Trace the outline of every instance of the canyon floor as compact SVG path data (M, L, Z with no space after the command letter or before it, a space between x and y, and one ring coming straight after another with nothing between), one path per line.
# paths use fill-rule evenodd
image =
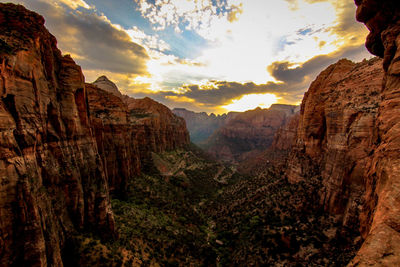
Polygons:
M117 227L118 239L113 241L102 241L100 237L92 234L75 236L65 258L71 260L67 266L151 266L259 266L263 265L284 266L342 266L348 263L354 256L361 243L359 233L344 228L331 216L320 210L318 203L318 191L321 187L321 182L316 176L312 182L291 184L282 176L277 175L275 171L267 168L252 176L240 174L236 171L237 167L215 162L193 144L185 149L175 150L152 155L153 163L150 168L131 181L125 198L112 197L111 201Z

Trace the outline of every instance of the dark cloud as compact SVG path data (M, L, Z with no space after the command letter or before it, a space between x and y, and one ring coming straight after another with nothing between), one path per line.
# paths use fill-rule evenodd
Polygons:
M317 56L307 61L298 67L292 68L289 62L275 62L268 67L268 69L273 77L281 82L279 83L269 82L265 84L243 83L224 81L212 81L208 86L194 85L189 85L182 87L184 92L179 94L172 91L152 93L151 97L170 107L185 107L192 110L203 111L214 111L215 107L227 104L232 100L246 94L263 93L273 93L282 98L281 102L292 104L301 101L305 91L307 90L310 84L323 69L343 58L348 58L357 61L370 56L363 45L354 47L347 47L338 52L328 55ZM175 97L180 97L193 100L192 102L181 102L177 103ZM132 95L135 97L144 97L150 93L146 92ZM173 99L169 99L172 95Z
M306 78L311 76L315 77L317 73L318 73L331 64L332 64L341 58L349 58L355 60L360 60L360 57L368 57L368 54L363 44L360 46L352 47L348 47L338 52L332 54L326 55L317 56L307 61L298 67L292 68L292 64L286 61L282 62L274 62L267 68L270 73L274 78L287 84L294 84L303 82Z
M98 15L92 10L83 9L73 10L66 6L61 4L55 5L51 3L38 0L21 0L16 2L24 5L28 8L37 12L45 17L46 25L52 34L56 36L59 46L63 53L67 52L72 54L75 60L85 69L91 69L104 70L112 72L141 75L147 74L146 62L149 58L144 48L136 43L133 43L127 33L112 26L105 18Z

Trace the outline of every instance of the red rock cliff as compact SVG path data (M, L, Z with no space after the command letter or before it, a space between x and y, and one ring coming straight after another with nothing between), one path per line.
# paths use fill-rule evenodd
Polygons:
M104 235L113 235L114 221L110 206L107 183L95 141L92 135L87 112L84 78L80 69L69 56L62 56L56 45L56 39L44 28L44 18L22 7L9 4L0 4L0 151L0 266L63 266L62 251L71 233L82 230L86 228Z
M173 114L171 110L165 106L147 97L140 99L136 99L126 96L123 99L127 105L129 112L129 120L130 124L135 126L134 129L135 137L139 147L141 159L147 159L149 155L149 152L161 152L167 150L175 149L189 144L190 139L184 119Z
M151 152L160 152L180 148L190 143L189 136L184 120L176 116L165 106L149 98L140 99L136 99L126 96L121 98L116 96L115 92L108 92L103 90L92 84L86 84L88 94L90 117L94 131L100 155L104 164L109 184L110 190L117 194L124 194L128 181L140 173L141 169L148 167Z
M370 164L366 165L367 173L365 180L366 195L361 221L363 235L366 239L351 265L358 266L374 265L387 266L397 266L400 262L400 142L400 115L399 111L400 105L400 6L397 0L356 0L357 7L357 19L365 24L370 31L366 44L370 52L383 58L383 68L385 72L375 127L375 140Z
M296 141L288 160L287 174L289 181L296 182L316 175L321 177L323 188L321 192L321 205L326 210L338 216L339 221L349 228L357 229L363 197L365 190L364 185L365 167L370 160L370 156L373 151L372 146L376 141L375 136L375 126L377 115L383 74L381 70L382 62L378 58L356 64L348 60L342 60L330 66L319 75L311 85L302 102Z
M110 190L117 195L124 194L129 180L140 173L140 164L139 151L135 137L132 133L133 129L129 122L129 112L127 106L121 99L110 92L102 90L91 84L86 84L91 123L93 128L99 152L104 165Z

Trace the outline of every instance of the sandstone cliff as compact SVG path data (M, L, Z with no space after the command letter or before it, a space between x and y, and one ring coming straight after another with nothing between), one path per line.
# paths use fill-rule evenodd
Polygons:
M204 146L207 152L216 158L231 162L243 161L245 159L268 148L272 143L276 131L288 121L290 117L294 115L298 107L289 105L280 105L276 104L267 109L263 109L259 108L241 113L237 114L234 119L231 119L227 124L216 131L207 141Z
M358 218L362 205L363 196L365 191L363 180L365 167L370 160L370 156L373 151L372 145L376 141L374 137L376 120L380 98L381 82L384 74L381 70L382 62L378 58L356 64L348 60L342 60L330 66L319 75L311 85L302 102L296 141L293 149L289 156L286 173L290 182L295 182L315 176L320 176L322 180L321 203L325 210L337 215L345 227L358 229Z
M176 108L172 110L174 114L179 116L185 119L187 127L190 133L190 137L192 142L196 144L200 144L205 141L217 130L223 126L235 117L239 112L229 112L228 114L216 115L212 113L209 115L204 112L195 112L181 108Z
M95 140L92 136L87 112L85 84L81 70L69 56L62 56L56 45L56 39L44 28L44 18L22 7L9 4L0 4L0 89L0 180L0 266L63 266L62 251L72 233L86 229L111 237L114 232L114 221L110 205L107 182Z
M380 95L381 100L379 106L376 123L375 139L371 161L366 167L366 173L364 184L366 190L364 207L361 218L362 234L366 239L356 257L351 264L355 266L377 265L394 266L400 263L400 152L400 116L399 112L400 102L400 24L400 7L397 0L378 1L374 0L356 0L357 7L357 19L365 24L370 31L366 44L370 52L383 58L383 67L385 74Z
M183 119L176 116L166 107L148 98L134 99L121 95L116 86L105 77L99 78L95 83L106 90L99 89L96 85L85 84L81 69L74 62L70 56L62 56L56 45L56 39L44 28L44 18L20 6L9 4L0 4L0 181L0 266L60 266L71 261L71 242L78 233L91 233L107 239L115 237L114 215L111 210L109 191L122 196L130 179L134 179L146 165L152 151L157 152L183 147L189 143L189 136Z
M88 95L88 99L90 116L100 155L103 161L109 184L110 190L118 195L125 193L126 187L129 180L140 173L143 168L147 168L151 162L151 152L161 152L174 149L181 148L189 144L189 135L183 119L176 116L165 106L149 98L139 99L134 99L127 96L117 97L114 89L112 92L103 90L97 87L96 82L92 84L86 84Z

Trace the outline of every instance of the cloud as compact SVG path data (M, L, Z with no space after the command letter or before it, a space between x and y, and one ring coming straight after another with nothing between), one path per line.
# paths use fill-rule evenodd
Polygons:
M144 47L132 41L130 36L123 30L119 29L112 24L105 16L96 14L93 9L87 9L81 10L75 8L82 7L86 8L87 4L83 1L79 1L63 0L62 3L67 5L60 5L55 2L38 0L23 0L15 2L24 4L28 8L45 16L46 24L52 34L56 36L59 46L63 53L70 53L82 68L88 70L97 70L139 75L147 75L148 73L146 64L149 57Z
M134 0L138 7L137 8L141 13L143 17L147 18L153 26L153 29L158 31L166 29L166 27L173 27L176 32L181 32L184 30L196 30L204 37L210 37L207 33L211 30L212 26L217 22L227 21L231 22L236 21L242 12L242 8L241 1L231 0L210 0L188 1L176 0L164 1Z
M66 5L72 9L76 9L81 8L89 9L91 8L85 1L81 0L58 0L62 3Z
M331 54L325 55L316 56L297 67L293 67L293 64L288 61L274 62L267 68L270 73L276 80L284 82L286 84L300 83L304 81L309 77L316 76L320 71L336 61L341 58L349 58L357 61L362 58L370 56L363 45L359 46L347 47Z
M191 84L180 87L178 91L151 92L151 96L161 102L171 107L185 107L197 111L220 112L225 112L221 107L232 102L232 100L250 94L265 94L269 93L274 94L280 99L279 103L293 104L297 104L302 100L304 93L308 88L311 83L322 70L342 58L348 58L357 61L370 56L363 45L347 47L339 51L326 55L316 56L298 66L293 66L289 61L278 62L274 62L267 68L271 75L280 82L269 82L262 84L256 84L252 82L244 83L229 81L219 81L215 80L200 84ZM134 97L142 97L150 93L145 90L141 92L131 92Z

